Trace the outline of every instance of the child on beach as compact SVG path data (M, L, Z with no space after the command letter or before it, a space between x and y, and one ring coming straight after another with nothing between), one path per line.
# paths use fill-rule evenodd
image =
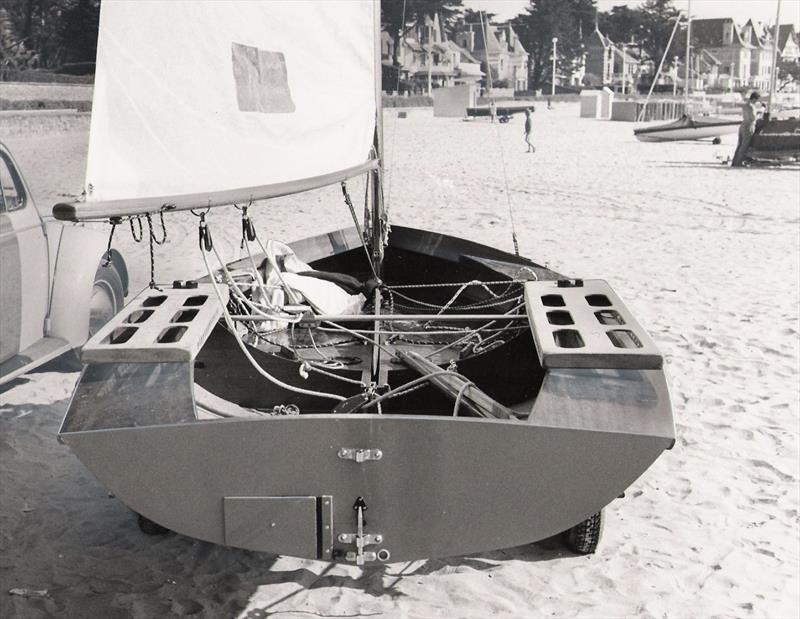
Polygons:
M527 147L527 153L535 152L535 148L531 142L530 137L532 129L532 123L531 112L535 110L532 106L531 108L525 110L525 119L524 132L525 140Z

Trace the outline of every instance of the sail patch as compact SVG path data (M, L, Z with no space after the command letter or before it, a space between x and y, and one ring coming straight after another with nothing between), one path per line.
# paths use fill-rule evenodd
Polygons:
M240 111L270 113L293 113L295 109L288 83L286 63L284 53L265 50L233 42L232 47L232 63L234 80L236 85L238 107Z

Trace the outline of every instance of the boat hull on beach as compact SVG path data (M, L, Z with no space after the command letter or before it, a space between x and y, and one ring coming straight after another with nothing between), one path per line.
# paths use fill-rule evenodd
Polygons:
M759 126L753 136L747 152L747 158L758 161L795 161L800 159L800 118L779 118L768 120Z
M638 478L675 439L670 400L663 368L650 358L616 367L565 367L564 356L542 357L532 326L487 351L452 359L460 373L513 413L511 418L454 415L453 402L429 385L404 398L386 400L382 413L347 410L265 384L244 360L230 331L219 322L194 356L181 361L127 360L124 345L116 357L97 357L103 346L86 348L84 368L59 436L111 492L135 511L168 529L215 543L306 558L350 562L368 561L399 561L465 554L533 542L562 532L599 512ZM441 283L443 277L503 279L528 268L533 286L567 281L558 274L525 259L461 239L405 228L394 228L385 263L388 282L402 283L405 276L422 283ZM363 251L352 229L300 241L293 248L314 266L364 268ZM252 348L257 361L279 378L297 383L300 362L288 355ZM409 368L386 359L386 380L390 387L406 383L413 374ZM299 414L239 417L236 410L267 411L276 405L296 404ZM320 377L315 386L351 397L359 388ZM347 356L367 355L369 343L347 347ZM613 300L610 312L626 316L622 303ZM534 305L531 289L525 289L527 307ZM134 302L127 312L142 311Z
M681 118L670 123L653 127L648 127L634 130L635 137L641 142L658 142L681 141L715 138L727 134L736 133L741 121L709 117L694 117L685 115Z

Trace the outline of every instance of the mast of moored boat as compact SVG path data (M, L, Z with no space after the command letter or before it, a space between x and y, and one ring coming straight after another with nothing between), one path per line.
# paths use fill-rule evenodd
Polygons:
M770 89L767 107L767 114L771 115L773 107L773 103L776 92L777 68L777 54L779 42L780 15L781 9L781 0L777 0L777 4L774 31L774 35L772 55L772 61L770 85Z
M381 278L385 239L388 229L383 201L382 179L383 163L383 133L382 110L382 74L381 51L381 21L380 0L373 0L374 32L374 61L376 113L374 143L375 156L379 163L378 167L370 172L371 204L371 255L376 277Z
M688 0L687 13L687 33L686 37L685 72L684 97L684 115L688 115L689 105L689 92L690 76L691 54L691 0Z

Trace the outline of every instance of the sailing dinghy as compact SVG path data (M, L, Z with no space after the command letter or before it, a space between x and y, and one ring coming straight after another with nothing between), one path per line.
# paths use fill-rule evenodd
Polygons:
M720 118L685 114L681 118L671 122L651 127L645 127L633 130L638 141L647 142L658 142L695 140L720 137L725 134L736 133L741 121Z
M112 493L138 513L144 531L159 526L213 543L315 559L365 564L464 554L524 544L562 533L575 552L595 551L604 507L626 490L675 439L663 355L606 281L569 279L528 259L484 245L423 230L388 226L381 192L380 7L370 0L330 2L115 2L102 4L85 202L55 205L61 219L145 222L154 243L153 222L175 210L197 209L200 258L209 275L200 280L153 284L138 295L82 349L83 370L58 436ZM269 208L269 198L342 182L353 175L367 175L367 207L361 222L342 184L355 226L285 245L260 237L245 208ZM246 258L225 265L213 241L213 225L224 213L241 219Z
M634 129L634 135L641 142L663 142L697 140L710 138L715 139L727 134L736 133L740 124L739 119L727 119L689 113L689 100L691 77L691 0L689 0L687 11L687 31L685 61L684 101L684 113L681 118L665 124ZM652 82L645 104L641 112L639 120L644 119L646 107L664 63L680 21L679 14L655 77Z

